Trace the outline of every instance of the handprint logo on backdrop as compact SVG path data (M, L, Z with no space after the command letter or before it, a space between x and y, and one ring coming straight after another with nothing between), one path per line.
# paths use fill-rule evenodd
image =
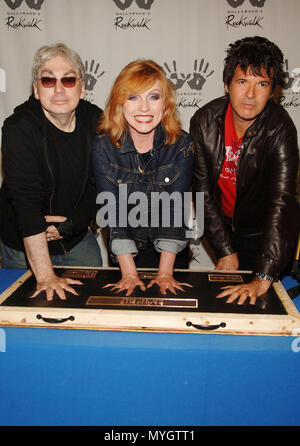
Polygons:
M116 6L123 11L126 9L130 7L134 0L113 0ZM155 0L135 0L136 3L139 8L142 9L150 10L151 7L154 1Z
M208 71L209 63L204 64L204 59L202 58L199 64L199 66L197 69L198 63L197 59L194 62L194 69L193 73L189 73L186 75L182 73L178 74L177 69L176 61L173 61L173 69L170 69L167 63L164 63L164 67L166 68L167 72L164 70L165 73L178 91L186 82L192 90L201 91L205 83L207 78L211 76L214 72L214 70Z
M290 76L288 64L288 60L286 58L285 62L286 70L288 70L284 72L284 76L285 82L284 87L283 85L284 90L291 88L294 93L299 93L300 91L300 68L294 68L291 73L291 76Z
M42 5L44 2L44 0L25 0L25 1L29 8L37 10L40 10ZM8 7L13 10L17 9L22 4L23 0L4 0Z
M292 89L293 92L295 93L299 93L300 91L300 68L294 68L291 73L293 78Z
M231 7L236 8L242 5L243 4L245 0L227 0L228 3ZM250 0L250 4L254 7L263 7L265 3L265 0Z
M214 70L211 70L207 75L208 66L209 68L209 63L207 62L203 69L204 61L203 57L200 62L198 70L197 69L197 60L194 61L194 67L193 78L187 82L191 89L196 90L202 90L203 86L206 81L207 78L211 76L214 72Z
M180 73L181 78L179 78L177 71L176 61L173 61L173 70L170 69L167 63L164 63L165 69L166 67L167 72L164 70L165 75L170 77L169 78L175 87L176 89L180 89L184 84L187 79L192 75L190 74L189 73L186 77L184 74Z
M95 85L99 78L104 75L105 70L100 73L98 72L100 65L101 64L97 63L94 69L95 60L93 59L90 64L90 66L88 66L88 61L85 61L85 87L87 91L91 91L93 90Z

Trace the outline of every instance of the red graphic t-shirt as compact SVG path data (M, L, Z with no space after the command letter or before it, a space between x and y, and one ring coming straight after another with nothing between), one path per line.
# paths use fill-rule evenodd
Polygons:
M242 141L243 138L238 138L234 127L231 104L229 104L225 118L225 158L218 182L221 192L221 204L224 215L231 218L233 214L236 196L236 172L238 160L240 153Z

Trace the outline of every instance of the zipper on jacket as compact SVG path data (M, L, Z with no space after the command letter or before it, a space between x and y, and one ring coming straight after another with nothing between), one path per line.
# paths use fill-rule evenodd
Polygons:
M90 150L86 159L87 159L87 163L86 167L85 174L82 184L82 188L77 201L74 207L76 209L83 195L87 182L88 175L89 169L89 164L90 154ZM87 147L89 147L92 145L88 144L87 143Z
M219 205L220 209L221 207L219 200L216 199L216 192L218 185L218 181L221 173L225 158L225 148L224 131L222 123L222 119L221 116L218 120L220 127L220 133L222 142L222 146L224 150L222 150L222 152L217 168L216 176L216 180L213 191L213 196L215 197L216 201Z
M233 232L237 232L236 231L234 224L234 220L236 208L237 198L237 193L238 187L237 189L239 174L239 168L241 157L245 156L244 154L250 142L250 138L256 135L256 134L255 130L253 133L250 129L254 125L255 121L251 125L246 131L243 137L241 146L241 150L237 165L236 176L236 195L233 212L232 217L232 221L231 225L232 229ZM248 139L247 143L246 139Z
M233 232L237 232L236 231L234 224L234 219L236 207L237 197L237 192L238 188L237 187L238 183L238 179L239 165L241 156L244 152L245 145L244 140L244 138L243 138L240 150L241 150L237 164L236 175L236 195L234 205L231 222L231 228Z
M44 134L44 149L47 166L51 176L53 185L52 191L49 202L49 209L52 216L53 214L53 212L52 203L55 191L55 185L53 172L48 158L47 147L46 137ZM57 240L63 251L64 255L68 254L61 240Z

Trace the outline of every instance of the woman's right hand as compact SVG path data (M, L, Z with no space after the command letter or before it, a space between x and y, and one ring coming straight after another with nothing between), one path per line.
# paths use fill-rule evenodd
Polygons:
M112 290L116 290L116 294L122 291L127 290L126 295L127 296L131 295L136 287L138 286L143 290L141 291L146 291L146 287L137 274L128 274L124 277L122 277L122 279L118 282L114 284L108 284L103 287L104 288L108 287L112 287Z

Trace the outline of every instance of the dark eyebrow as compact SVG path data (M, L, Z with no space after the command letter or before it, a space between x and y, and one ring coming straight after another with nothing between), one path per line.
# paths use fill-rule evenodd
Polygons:
M264 78L262 77L262 79L259 81L262 82L270 83L273 82L269 79L271 78ZM247 78L245 77L240 77L236 79L236 81L243 80L247 80ZM261 76L254 76L257 77L261 77Z

